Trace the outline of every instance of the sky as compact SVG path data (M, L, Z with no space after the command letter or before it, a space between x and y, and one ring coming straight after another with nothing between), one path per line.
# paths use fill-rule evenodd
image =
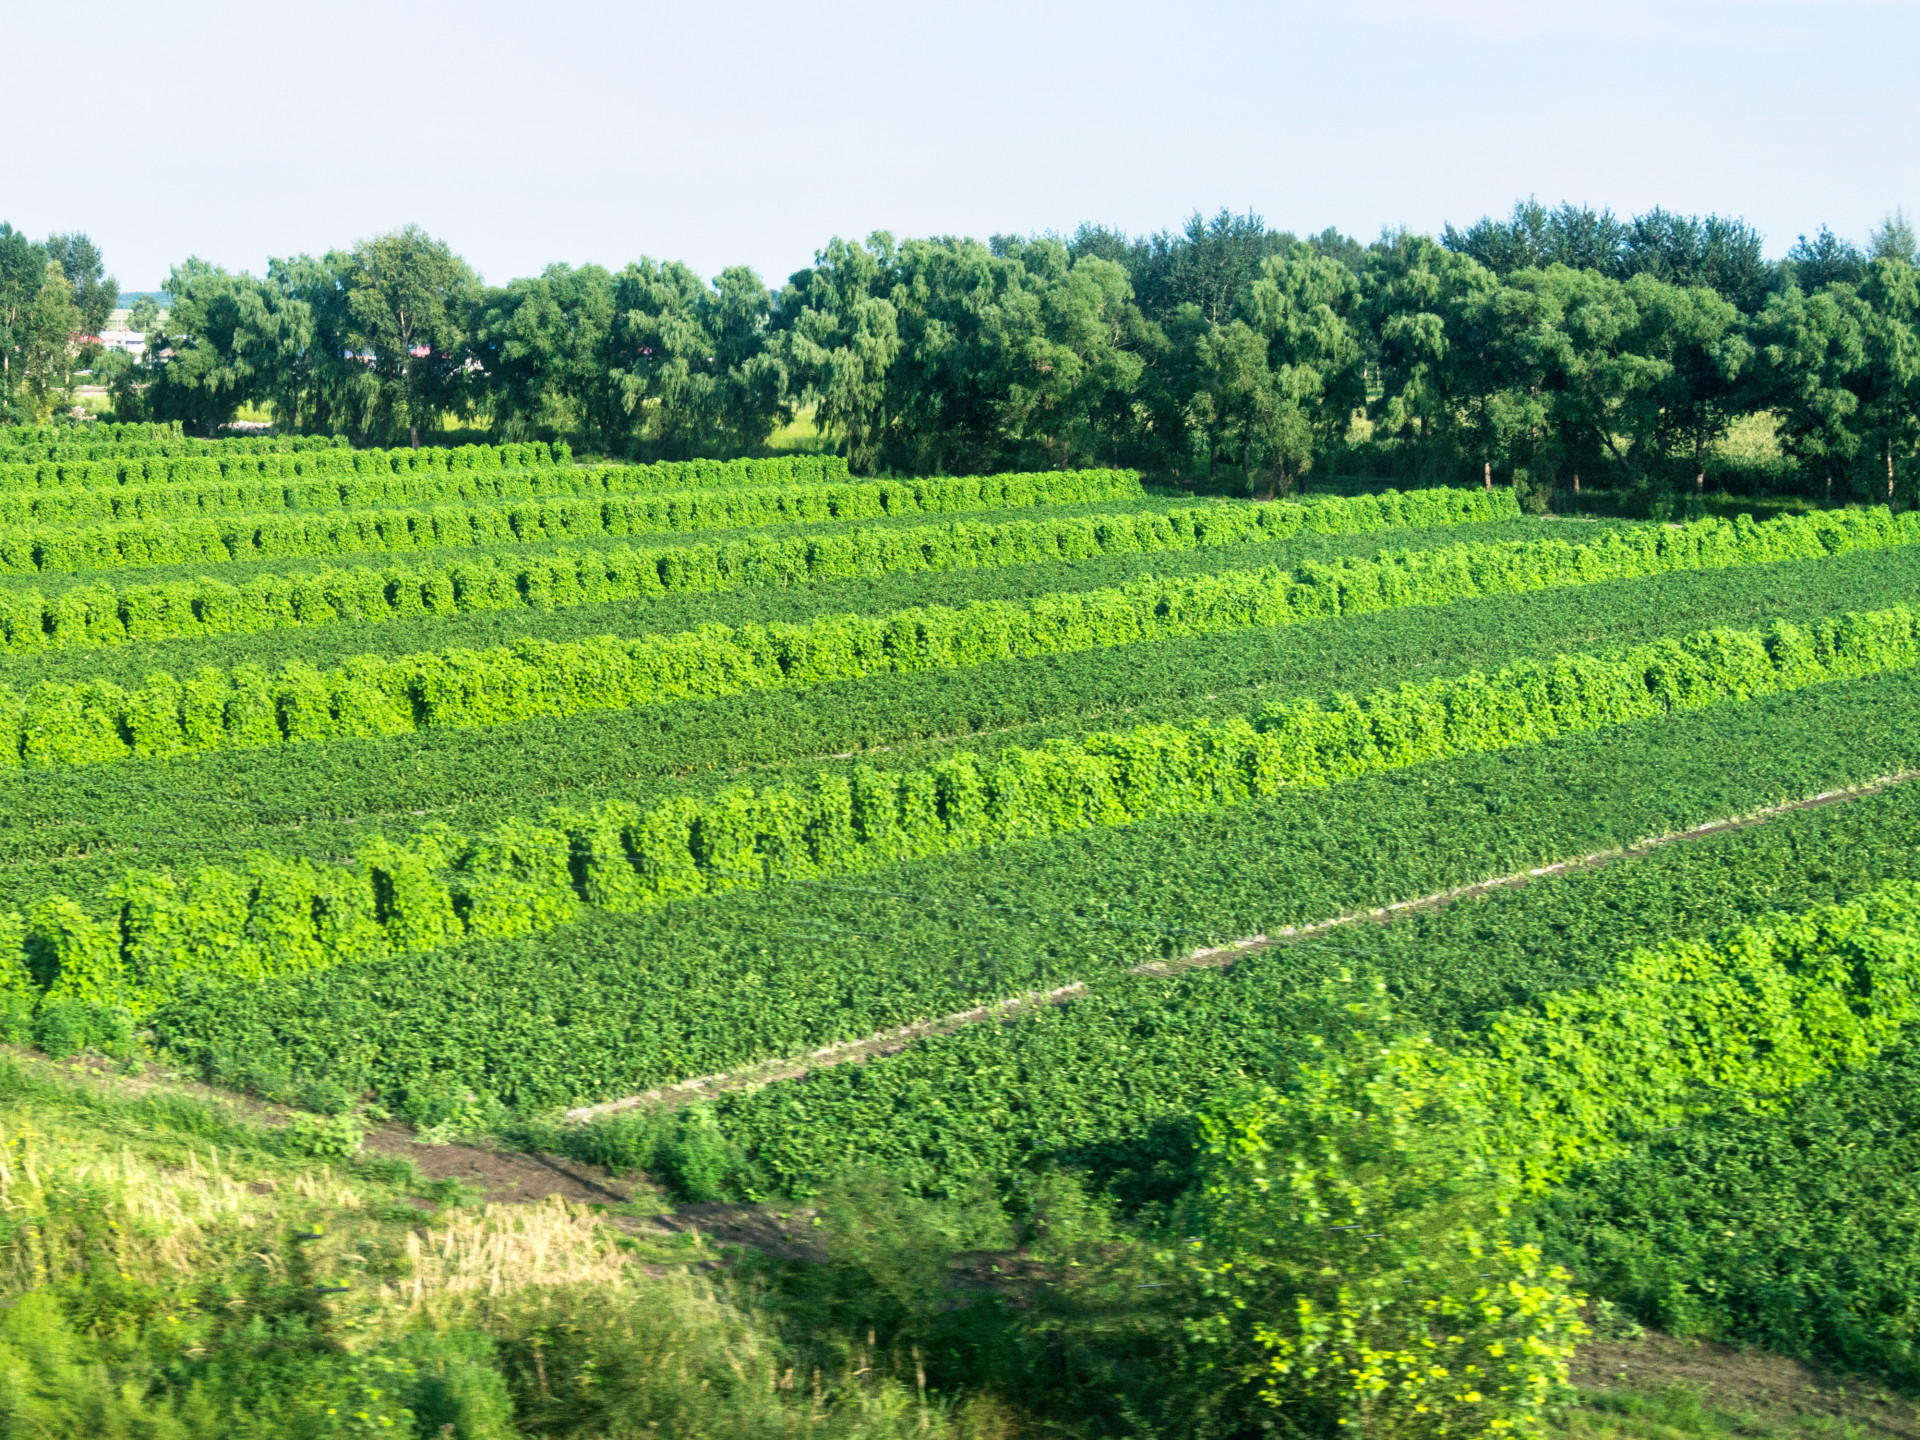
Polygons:
M414 222L445 239L494 285L560 263L681 259L705 275L742 263L778 283L836 236L1069 233L1085 220L1146 234L1225 207L1304 234L1333 226L1366 240L1400 225L1427 232L1510 210L1516 199L1744 216L1776 255L1823 224L1859 241L1894 208L1920 209L1920 0L1455 0L1451 3L1003 0L938 5L825 0L802 5L363 0L318 4L103 0L76 17L53 6L19 7L7 21L10 142L0 163L0 217L31 234L88 232L125 290L157 288L186 256L260 273L271 256L322 252Z

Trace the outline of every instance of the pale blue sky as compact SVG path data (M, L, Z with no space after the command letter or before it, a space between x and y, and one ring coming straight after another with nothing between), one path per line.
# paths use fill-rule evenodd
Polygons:
M495 284L558 260L618 265L639 255L683 259L706 275L737 262L780 281L831 236L1063 232L1088 219L1146 232L1225 206L1304 232L1334 225L1367 240L1389 224L1429 231L1509 208L1516 197L1742 214L1767 236L1770 255L1823 223L1860 240L1892 207L1920 203L1920 0L1617 0L1579 5L1493 0L1333 4L1034 0L933 6L829 0L803 5L351 0L320 6L106 0L74 13L43 5L9 19L8 116L15 133L0 171L0 217L32 232L87 230L126 289L154 287L187 254L258 271L268 256L325 249L414 220L445 238Z

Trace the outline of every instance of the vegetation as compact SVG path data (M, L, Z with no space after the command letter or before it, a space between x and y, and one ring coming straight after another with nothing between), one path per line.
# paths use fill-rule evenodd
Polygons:
M0 237L0 1250L0 1436L920 1436L1166 1440L1720 1435L1733 1424L1687 1395L1580 1402L1625 1347L1713 1336L1911 1389L1912 1057L1920 897L1914 242L1893 222L1861 253L1825 234L1772 264L1738 222L1527 206L1442 237L1286 237L1232 216L1157 238L833 243L776 295L743 269L706 286L679 265L561 268L494 290L416 228L246 277L189 260L143 314L149 357L103 361L83 337L109 280L86 237ZM113 390L114 421L56 419L82 370ZM273 433L217 438L242 407Z

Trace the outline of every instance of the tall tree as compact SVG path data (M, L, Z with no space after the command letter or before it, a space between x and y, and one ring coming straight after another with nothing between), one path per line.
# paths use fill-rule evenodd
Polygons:
M81 318L81 329L97 336L118 304L118 285L115 279L105 273L104 260L99 250L84 233L50 235L46 245L49 256L60 265Z
M793 274L781 297L777 353L814 408L815 422L822 432L838 438L853 468L869 471L877 465L886 439L889 413L888 373L901 350L897 311L888 294L896 244L888 232L874 232L863 246L835 238L817 255L814 267Z
M347 273L346 294L350 342L365 350L379 384L382 417L392 431L404 430L417 449L421 425L460 405L471 312L478 298L478 279L448 245L411 225L355 246Z
M17 422L26 417L22 393L33 332L32 316L46 278L48 258L43 248L5 222L0 222L0 419Z

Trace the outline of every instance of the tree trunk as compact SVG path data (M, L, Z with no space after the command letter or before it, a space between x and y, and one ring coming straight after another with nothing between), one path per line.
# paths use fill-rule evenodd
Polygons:
M420 447L419 428L417 423L410 423L409 430L411 448L416 450Z
M1484 482L1484 488L1489 491L1492 489L1490 460L1484 462L1483 476Z
M1831 509L1833 506L1833 478L1830 472L1826 479L1826 508Z
M1704 492L1704 471L1699 471L1696 476L1696 489L1700 492Z
M1887 504L1891 510L1894 502L1895 474L1890 437L1886 443L1887 495Z
M1573 474L1572 480L1574 496L1578 497L1581 492L1580 483L1580 479L1576 470Z

